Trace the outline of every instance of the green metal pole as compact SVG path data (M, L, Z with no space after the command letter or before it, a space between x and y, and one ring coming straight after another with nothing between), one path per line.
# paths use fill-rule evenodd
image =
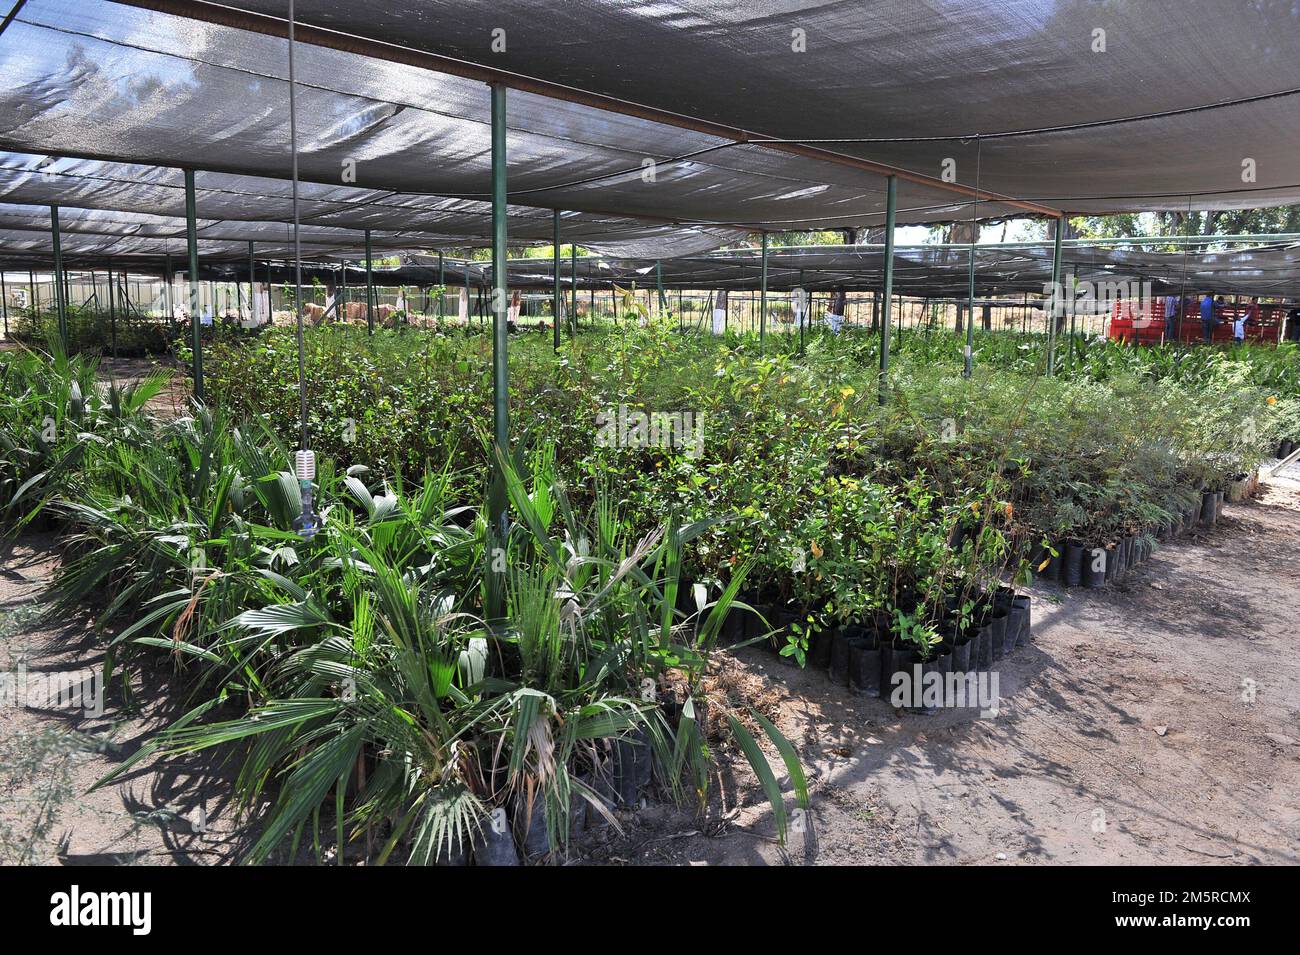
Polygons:
M174 275L170 253L166 253L164 257L164 302L167 313L166 318L169 325L174 320L173 291Z
M887 204L885 228L883 308L880 330L880 348L878 392L879 402L883 405L887 400L887 379L889 359L889 348L894 268L894 239L897 197L897 179L892 175L887 178Z
M54 281L56 300L56 314L60 339L65 350L69 347L65 296L64 292L60 226L59 222L58 205L50 205L53 254Z
M3 309L3 324L5 337L8 338L8 332L7 291L4 274L0 269L0 305Z
M492 207L493 316L493 368L494 436L498 451L503 455L509 454L508 386L507 215L507 159L506 86L494 83L491 87L491 185ZM501 500L501 512L491 514L493 526L503 530L504 504Z
M347 309L349 292L347 278L347 263L346 260L342 263L340 274L340 292L342 308L341 311L341 319L345 324L347 321Z
M560 319L563 301L560 274L561 255L560 242L561 237L560 224L561 215L558 209L553 211L553 262L553 349L558 352L560 345Z
M1073 368L1075 356L1076 328L1077 324L1077 300L1076 275L1072 272L1069 276L1071 286L1066 304L1069 314L1069 331L1070 339L1067 354L1067 367ZM1138 343L1135 338L1134 345Z
M762 349L765 341L767 314L768 272L768 259L769 237L767 232L763 232L761 239L761 284L760 307L760 350Z
M1055 376L1056 314L1058 308L1061 276L1062 240L1066 220L1064 214L1056 219L1052 272L1052 292L1048 320L1048 349L1046 370L1048 377Z
M975 283L976 269L976 251L974 242L972 242L969 252L968 273L968 318L966 330L966 342L964 348L964 377L971 378L973 370L973 354L974 314L976 287Z
M254 248L254 244L251 240L248 244L249 264L249 293L250 321L256 322L255 267Z
M439 284L440 288L438 306L438 316L441 323L444 317L445 287L446 289L445 276L445 269L444 254L440 250L439 255Z
M195 183L193 169L185 169L184 175L186 202L186 221L191 334L193 354L192 372L194 380L194 396L202 402L204 396L201 335L199 308L199 283L196 214Z
M375 307L372 262L371 232L367 229L364 234L364 248L366 259L367 307L367 317L368 333L373 335L375 327L374 318L374 311Z
M111 258L108 258L108 301L110 316L111 347L114 359L118 357L118 350L116 332L116 309L114 287L114 272Z
M811 316L811 295L805 288L804 293L804 306L799 315L799 353L801 357L805 354L805 320ZM803 289L804 281L804 270L801 269L799 275L799 287Z
M577 308L578 300L577 247L575 242L571 246L571 275L572 279L571 300L572 320L575 331L578 326L578 315ZM592 320L594 324L594 314Z
M661 260L656 260L655 266L656 272L656 281L659 306L659 310L661 314L666 310L667 304L663 285Z

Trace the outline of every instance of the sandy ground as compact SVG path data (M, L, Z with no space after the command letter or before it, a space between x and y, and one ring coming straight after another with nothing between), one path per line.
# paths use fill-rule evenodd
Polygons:
M772 716L801 751L812 788L812 807L783 847L752 777L726 757L704 815L660 806L622 815L623 836L610 829L582 835L568 861L621 864L985 863L989 864L1294 863L1300 860L1300 663L1295 652L1300 606L1300 483L1278 479L1253 503L1228 506L1219 527L1164 547L1120 582L1098 591L1034 588L1034 637L1000 665L1000 705L992 717L968 710L925 716L897 713L884 702L851 696L818 673L795 671L761 650L747 649L721 667L715 683L734 705L755 703ZM0 862L208 864L237 859L247 836L229 799L229 770L214 758L136 767L122 781L88 794L90 786L184 708L184 691L165 662L136 681L131 709L112 705L98 718L64 706L6 702L0 734ZM51 674L99 667L101 643L82 619L52 629L38 618L36 596L55 566L51 539L30 536L0 555L0 670L47 689Z
M6 685L0 734L0 864L39 863L86 865L145 863L207 864L236 858L241 844L230 799L230 774L214 759L188 758L163 765L143 761L109 787L89 792L100 778L136 751L152 734L182 714L186 708L185 687L165 662L132 680L132 704L121 704L120 686L107 693L102 712L96 716L93 692L79 698L66 690L102 668L104 640L93 633L90 619L77 619L52 628L41 618L37 595L56 567L53 536L33 535L0 552L0 673L14 681Z

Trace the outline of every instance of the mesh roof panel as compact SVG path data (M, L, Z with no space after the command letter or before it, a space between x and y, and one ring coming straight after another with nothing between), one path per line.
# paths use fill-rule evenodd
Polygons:
M55 204L68 207L169 216L180 220L183 237L185 205L183 175L180 169L19 153L0 153L0 201L36 206ZM490 205L485 202L307 183L300 184L300 216L304 227L332 226L354 230L373 229L372 241L380 247L429 248L482 245L491 223ZM687 227L671 229L621 217L567 212L561 215L563 241L574 241L615 255L674 255L713 249L744 234L729 230ZM201 171L196 173L196 207L202 220L286 223L292 221L291 184L278 179ZM511 241L551 241L552 225L550 211L514 205L508 210ZM400 243L385 242L383 231L402 233ZM358 230L353 237L354 246L361 249L363 237Z
M281 178L289 173L287 41L97 0L30 0L0 41L0 63L10 81L0 93L0 148L170 166L194 165L213 171ZM651 217L661 221L771 228L862 227L884 219L884 179L876 174L787 155L721 138L516 91L508 103L511 201L541 207ZM481 82L301 44L296 48L301 177L322 184L340 184L344 163L355 162L356 184L365 188L487 199L490 174L489 91ZM966 214L961 198L931 186L900 184L899 222L945 221ZM657 162L653 182L643 178L644 160Z
M1290 0L1224 4L1221 0L1149 0L1110 4L1087 0L881 0L866 5L820 0L678 0L653 5L604 0L548 5L545 17L527 0L465 5L451 0L386 0L381 7L334 0L298 0L297 21L452 57L772 136L811 142L937 177L944 158L955 158L958 182L976 182L976 136L981 137L978 178L983 188L1080 212L1184 208L1190 195L1196 208L1239 208L1300 201L1300 126L1294 122L1300 85L1300 6ZM230 6L285 17L284 0L230 0ZM506 51L491 48L493 28L506 29ZM1256 182L1241 181L1245 157L1256 162ZM794 52L795 30L803 32L806 52Z

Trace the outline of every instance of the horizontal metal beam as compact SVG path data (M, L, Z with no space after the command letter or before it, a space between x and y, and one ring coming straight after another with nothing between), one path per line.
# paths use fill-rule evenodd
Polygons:
M1061 210L929 176L906 169L808 145L772 140L769 136L554 83L458 59L297 22L295 26L295 41L506 87L550 98L755 146L904 181L972 199L1002 203L1036 215L1060 217ZM204 0L116 0L124 4L270 36L287 37L287 19L233 8Z

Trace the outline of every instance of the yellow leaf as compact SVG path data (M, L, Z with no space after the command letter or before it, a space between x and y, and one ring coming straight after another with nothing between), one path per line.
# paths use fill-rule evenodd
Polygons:
M824 553L823 549L819 546L817 542L813 541L810 545L810 549L815 558L821 558Z
M1037 569L1040 573L1050 564L1050 557L1041 562Z
M850 386L846 386L840 389L840 393L842 397L847 398L855 394L855 389Z

